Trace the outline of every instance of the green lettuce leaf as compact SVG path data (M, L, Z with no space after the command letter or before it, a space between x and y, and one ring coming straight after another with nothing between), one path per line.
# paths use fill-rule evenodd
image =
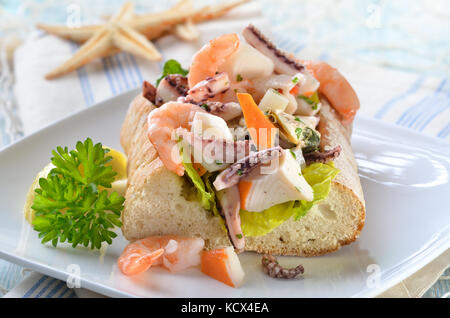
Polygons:
M339 169L335 168L334 163L330 162L326 164L318 163L314 163L306 167L302 170L302 174L307 182L310 184L313 189L314 193L314 197L312 201L299 201L299 205L296 209L294 216L296 220L303 216L311 209L314 204L316 204L324 199L328 196L331 186L331 182L336 176L339 172Z
M199 195L202 206L207 210L211 210L213 205L215 206L215 194L208 191L203 180L195 169L192 163L183 162L183 164L186 174L193 184L197 191Z
M180 74L184 76L188 75L188 70L183 69L180 63L173 59L167 60L163 67L163 72L160 78L157 79L156 83L156 87L158 86L161 80L165 77L170 74Z
M218 174L219 173L211 173L207 172L203 177L207 191L211 194L211 201L212 211L215 216L219 216L220 221L222 228L226 233L228 231L227 230L224 219L217 208L215 191L213 187L212 183L215 179Z
M222 216L221 216L217 207L215 190L213 189L212 180L214 180L218 173L215 174L207 172L201 178L191 163L183 162L183 165L185 169L186 175L190 180L196 189L199 196L199 199L203 207L208 210L213 212L213 215L220 217L220 222L222 227L225 232L227 232L226 226Z
M303 169L302 173L308 183L313 189L314 193L314 197L311 202L303 201L292 201L279 204L272 207L261 212L251 212L244 210L240 210L241 224L244 236L261 236L269 233L293 216L296 221L306 214L313 206L327 197L331 187L331 182L340 171L335 167L333 162L325 164L319 163L314 163Z

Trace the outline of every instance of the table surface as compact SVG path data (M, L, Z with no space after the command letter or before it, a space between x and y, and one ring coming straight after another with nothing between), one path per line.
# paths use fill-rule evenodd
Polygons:
M450 0L435 0L431 2L423 0L398 0L394 1L374 0L298 0L260 0L263 13L271 23L275 34L298 39L307 47L327 47L326 55L344 57L348 59L421 75L448 78L450 74L450 37L448 33L450 29ZM31 30L35 22L44 20L48 23L64 23L68 12L80 8L81 23L91 23L97 21L98 17L113 13L123 1L119 0L78 0L79 7L73 8L73 1L63 0L26 1L2 0L0 12L0 35L11 34L22 36ZM14 286L26 275L20 267L0 260L0 295ZM423 297L440 297L450 291L450 283L448 279L440 279ZM138 12L163 9L175 0L153 3L143 0L134 0ZM6 123L0 112L0 148L11 142L13 138L5 133ZM10 94L11 87L1 85L0 89L4 97ZM450 268L443 274L450 277Z

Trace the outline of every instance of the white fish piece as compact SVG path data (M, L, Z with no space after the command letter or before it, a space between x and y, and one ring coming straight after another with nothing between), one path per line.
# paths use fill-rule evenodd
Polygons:
M296 116L297 118L303 122L309 127L313 129L317 129L316 128L320 120L320 118L316 116Z
M295 115L306 116L313 116L317 114L320 111L321 107L321 103L318 103L316 108L314 110L312 106L312 105L307 102L301 98L296 98L297 104L297 108L295 112L294 113Z
M298 95L303 95L306 93L313 92L317 91L320 85L319 81L312 76L309 71L306 70L302 73L298 73L293 76L293 82L296 82L299 86L299 90Z
M202 138L219 139L233 140L233 136L224 119L218 116L207 113L201 113L199 112L194 115L194 118L191 127L191 131L194 135L202 137Z
M274 89L269 89L265 94L258 105L260 109L264 112L269 110L269 109L274 111L277 110L284 111L289 103L289 99L284 96Z
M313 197L313 190L301 174L301 168L292 154L288 151L284 151L284 155L280 157L278 166L273 173L268 174L261 170L268 167L263 166L259 166L241 181L251 182L251 186L247 196L243 201L246 204L240 208L253 212L261 212L277 204L289 201L298 200L312 201Z
M221 71L227 72L233 82L238 82L244 79L252 79L260 77L266 77L272 74L274 70L274 64L272 60L251 46L244 42L241 42L238 49L219 69Z
M288 114L292 114L297 111L298 107L297 99L296 99L294 95L290 94L289 91L288 92L284 92L282 95L286 98L287 98L289 102L288 103L285 109L285 112Z
M278 74L274 74L269 76L256 79L253 82L253 86L255 93L256 99L262 98L269 88L275 89L281 89L284 93L285 91L289 92L295 85L292 81L292 77L288 75L282 74L276 75Z

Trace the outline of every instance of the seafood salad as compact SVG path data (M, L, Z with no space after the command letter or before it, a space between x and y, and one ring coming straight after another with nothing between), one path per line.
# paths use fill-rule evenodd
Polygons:
M183 69L175 60L167 61L164 73L155 86L144 81L142 96L156 106L147 116L147 135L165 168L186 180L196 193L201 206L220 219L232 245L219 249L205 250L205 241L201 238L192 238L173 235L153 236L135 241L127 247L118 262L120 270L127 275L139 274L154 265L161 265L174 272L200 264L203 272L233 287L238 286L244 275L236 253L246 250L246 236L266 235L290 218L298 219L307 214L311 207L327 197L332 179L340 172L332 162L343 152L340 144L325 149L321 147L322 135L318 127L323 119L320 115L324 102L330 105L343 127L350 126L360 105L357 95L346 79L334 68L324 62L301 60L280 50L253 25L248 25L241 34L225 34L211 40L196 53L188 70ZM262 262L265 272L272 277L292 278L304 272L301 265L294 269L284 269L272 255L265 255Z

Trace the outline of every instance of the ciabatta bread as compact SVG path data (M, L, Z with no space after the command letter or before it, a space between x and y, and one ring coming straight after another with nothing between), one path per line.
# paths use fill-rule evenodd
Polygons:
M203 237L208 249L229 246L231 242L222 228L219 217L213 216L211 212L203 209L199 202L194 199L193 190L186 180L165 168L147 137L147 116L155 107L141 95L138 95L131 104L121 131L121 144L128 156L128 185L124 210L122 214L123 234L128 240L133 241L147 236L172 234ZM342 149L340 156L333 161L340 172L334 180L328 198L316 205L303 217L297 221L290 219L270 233L261 237L246 237L246 250L272 254L308 256L319 255L337 250L342 246L354 241L358 236L364 224L365 216L365 205L355 160L349 140L351 129L342 125L334 111L323 98L318 130L322 133L321 147L341 145Z

